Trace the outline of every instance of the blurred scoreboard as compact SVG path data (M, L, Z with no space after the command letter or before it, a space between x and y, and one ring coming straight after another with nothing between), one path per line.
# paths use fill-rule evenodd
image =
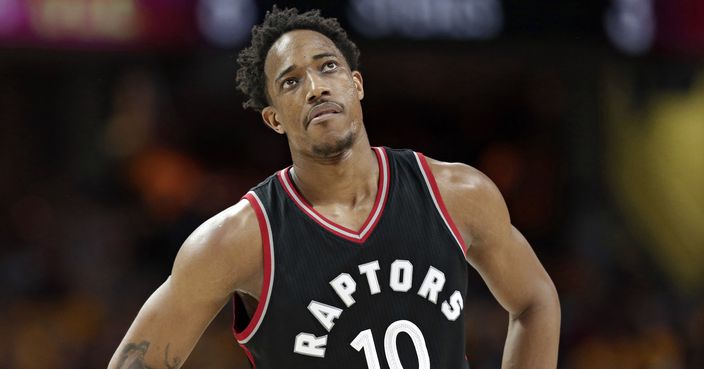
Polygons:
M655 51L704 54L704 0L415 0L277 1L233 0L0 0L0 46L14 47L85 48L107 49L114 48L190 48L205 44L225 48L242 46L248 37L250 29L275 2L282 7L296 6L301 9L320 8L325 15L338 17L357 38L407 40L429 39L483 41L497 39L556 38L575 42L590 41L607 42L623 52L636 55Z
M258 15L257 3L250 0L0 0L0 45L11 46L27 46L81 48L189 48L205 42L218 46L232 47L246 38Z

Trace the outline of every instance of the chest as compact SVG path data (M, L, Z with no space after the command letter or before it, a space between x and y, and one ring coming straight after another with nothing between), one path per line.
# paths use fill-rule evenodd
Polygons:
M315 211L331 223L350 230L359 231L369 217L374 208L374 199L367 199L353 206L338 204L332 204L310 207Z
M326 228L306 217L290 215L282 222L274 222L272 228L280 227L274 236L274 292L286 301L305 307L313 300L344 309L356 304L375 304L403 295L414 296L410 301L417 303L437 303L439 297L452 294L456 290L463 290L466 277L466 262L462 253L442 223L423 213L421 209L410 207L388 206L369 230L364 242L354 242L335 230Z

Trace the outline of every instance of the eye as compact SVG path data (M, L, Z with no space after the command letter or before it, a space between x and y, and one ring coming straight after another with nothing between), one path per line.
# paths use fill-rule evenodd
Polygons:
M337 62L333 61L327 61L327 62L323 64L323 66L322 71L325 72L331 71L337 69L338 65Z
M286 79L282 82L282 87L285 88L291 88L297 85L297 81L298 82L296 78L291 77Z

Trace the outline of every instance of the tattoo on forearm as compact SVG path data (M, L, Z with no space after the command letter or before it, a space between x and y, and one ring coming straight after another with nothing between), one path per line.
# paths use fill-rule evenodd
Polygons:
M117 369L156 369L145 364L145 356L150 345L150 341L143 341L139 343L128 343L123 349L117 365ZM164 364L167 369L176 369L180 368L182 362L180 358L176 357L170 360L169 357L169 350L170 344L166 345L164 357Z
M173 358L172 364L169 364L169 362L168 353L170 344L167 344L165 351L165 365L167 369L178 369L180 366L181 362L180 358L176 357Z
M148 366L144 363L144 357L149 347L150 343L147 341L143 341L139 344L131 343L127 344L122 351L122 354L118 363L117 368L120 369L155 369Z

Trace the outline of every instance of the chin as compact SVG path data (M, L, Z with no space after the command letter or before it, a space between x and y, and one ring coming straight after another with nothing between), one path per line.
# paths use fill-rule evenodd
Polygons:
M356 131L348 131L342 136L332 138L327 142L315 144L312 147L313 154L319 157L326 158L334 158L340 156L353 147L357 137Z

